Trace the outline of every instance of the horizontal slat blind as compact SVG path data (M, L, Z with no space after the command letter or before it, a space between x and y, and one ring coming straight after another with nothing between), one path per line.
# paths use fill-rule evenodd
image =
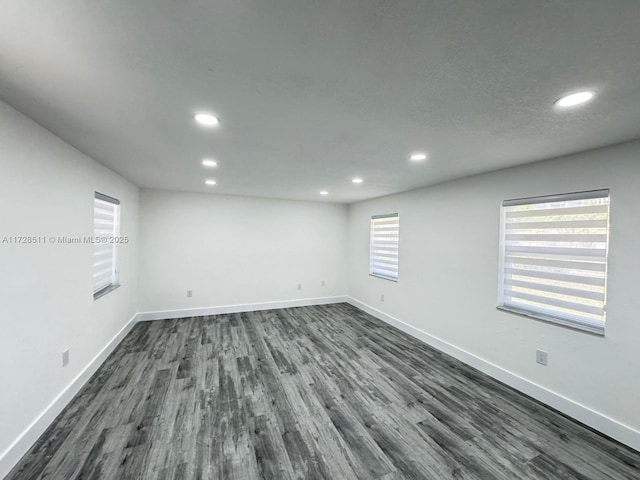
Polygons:
M606 318L606 282L609 224L609 190L602 190L583 194L554 195L546 203L543 197L537 197L529 203L524 199L503 202L503 225L500 299L502 306L552 319L556 319L565 324L575 324L592 331L603 332Z
M96 192L94 200L94 218L93 239L94 243L93 258L93 272L94 294L108 287L117 283L117 254L115 241L109 241L110 237L115 237L119 235L119 201Z
M389 215L381 215L372 217L370 227L370 274L392 280L398 280L398 256L399 234L399 218L398 214L391 214Z

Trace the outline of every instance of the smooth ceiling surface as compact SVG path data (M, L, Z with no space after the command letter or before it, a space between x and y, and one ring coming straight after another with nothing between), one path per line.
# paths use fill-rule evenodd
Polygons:
M616 0L515 1L511 0L351 0L242 0L226 1L114 0L102 1L0 0L0 97L65 140L142 187L312 200L351 202L487 171L575 152L640 137L640 2ZM586 88L598 90L597 99L584 107L559 113L551 105L563 93ZM213 111L223 120L219 129L209 131L194 124L192 114L200 109ZM431 159L420 165L410 164L406 157L415 150L428 150ZM217 158L220 167L208 174L198 162L205 156ZM213 189L202 184L207 175L219 181ZM349 179L362 175L365 183L354 187ZM322 188L331 191L326 199L317 194Z

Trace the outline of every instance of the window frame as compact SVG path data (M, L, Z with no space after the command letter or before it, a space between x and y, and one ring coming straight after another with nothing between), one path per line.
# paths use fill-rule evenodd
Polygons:
M608 261L610 242L611 197L609 189L594 190L523 198L508 200L504 200L501 205L500 214L500 224L498 286L498 304L497 309L522 316L551 323L578 330L604 336L606 323L607 284L608 278ZM604 253L603 286L604 292L602 325L596 324L592 321L581 320L578 316L558 316L532 308L522 308L505 304L505 294L506 228L506 218L507 208L513 206L543 204L566 201L601 199L607 199L606 238ZM582 261L574 258L564 259L564 261Z
M112 233L113 237L120 237L121 221L120 200L101 193L95 190L94 195L93 235L92 238L92 257L94 257L98 246L105 244L98 242L98 237L95 232L96 228L96 216L95 212L96 206L96 201L101 201L114 205L114 225ZM113 291L121 286L119 279L119 262L118 247L119 243L114 239L110 246L112 251L111 256L112 272L109 284L96 289L95 278L95 257L92 267L92 273L94 274L93 293L93 297L94 301Z
M399 234L400 222L399 213L386 214L374 215L370 217L370 221L369 256L369 275L378 278L390 281L397 283L399 279ZM374 224L375 220L386 219L389 218L397 218L398 234L396 244L396 252L395 256L396 268L396 276L381 274L383 273L376 273L373 260L374 246Z

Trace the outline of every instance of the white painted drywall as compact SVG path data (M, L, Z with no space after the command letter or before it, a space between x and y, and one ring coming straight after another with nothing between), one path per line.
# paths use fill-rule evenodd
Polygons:
M640 345L640 142L633 142L567 157L496 172L351 205L349 227L349 296L474 355L635 429L640 431L640 378L638 358ZM496 310L500 203L504 199L587 190L611 188L611 222L608 285L608 314L604 338ZM399 282L395 283L368 275L369 220L371 215L394 212L400 215ZM549 352L549 365L545 367L535 363L536 347Z
M0 101L0 318L3 326L0 341L0 456L55 399L127 323L137 313L137 256L138 188L73 148L9 106ZM130 237L131 242L120 249L120 288L95 301L92 292L92 246L88 244L54 244L21 245L2 243L5 236L26 236L93 235L93 197L96 190L121 200L122 234ZM70 348L70 364L62 368L62 351Z
M341 296L346 294L346 271L347 206L336 204L265 199L247 197L148 190L142 190L140 198L140 240L143 247L140 252L140 312L148 312L239 305ZM187 298L186 290L193 290L193 298ZM302 283L302 291L296 288Z

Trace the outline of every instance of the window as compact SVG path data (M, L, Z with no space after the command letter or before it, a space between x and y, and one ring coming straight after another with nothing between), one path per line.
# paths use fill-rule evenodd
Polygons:
M501 255L499 296L500 308L518 313L604 335L606 312L606 284L610 202L608 190L595 191L504 201L502 209L501 232Z
M118 281L117 254L117 238L120 233L120 201L111 197L95 192L94 201L93 260L94 300L119 286Z
M394 281L398 281L398 259L399 237L399 217L397 213L393 214L373 216L370 223L370 264L369 273L371 275Z

